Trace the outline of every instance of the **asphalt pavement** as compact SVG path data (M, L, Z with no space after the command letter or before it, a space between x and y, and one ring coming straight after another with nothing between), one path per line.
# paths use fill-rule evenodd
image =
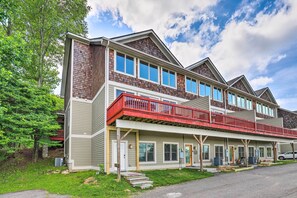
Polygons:
M252 170L234 173L222 173L213 177L208 178L171 186L157 188L138 195L135 197L144 198L176 198L180 197L191 198L297 198L297 164L268 167L263 167Z

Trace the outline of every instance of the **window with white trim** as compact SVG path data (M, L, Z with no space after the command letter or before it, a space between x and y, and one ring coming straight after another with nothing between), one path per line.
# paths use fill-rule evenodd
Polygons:
M209 159L210 148L209 150L210 146L208 145L203 145L203 160L209 160L210 158Z
M119 89L116 89L115 94L115 98L116 98L122 94L122 93L126 93L135 95L135 93L133 92L131 92Z
M186 77L186 92L193 93L193 94L197 94L197 82L196 80L189 77Z
M241 96L237 95L237 107L243 108L247 108L245 106L245 98Z
M234 93L228 92L228 104L230 105L234 105L235 107L236 103L236 97Z
M172 71L170 71L166 69L162 68L162 85L163 85L171 87L176 88L176 73Z
M262 104L261 104L257 102L256 105L256 110L258 113L262 113Z
M274 117L274 110L271 108L269 108L269 115L273 117Z
M220 88L214 87L213 92L213 99L218 101L222 101L222 90Z
M149 142L140 142L139 145L139 162L155 162L155 143Z
M165 143L164 146L164 161L177 161L178 159L178 144L170 143Z
M134 76L135 74L135 69L134 58L125 54L117 52L116 53L116 68L115 66L116 71L130 75Z
M142 79L148 80L157 83L159 83L159 71L157 66L153 65L143 61L139 61L139 78Z
M265 148L267 149L267 157L272 157L272 148L270 147Z
M199 95L202 96L210 96L208 97L212 98L211 93L211 86L205 83L201 82L200 81L199 88Z
M252 104L252 100L248 99L246 101L246 106L248 110L252 110L253 109Z

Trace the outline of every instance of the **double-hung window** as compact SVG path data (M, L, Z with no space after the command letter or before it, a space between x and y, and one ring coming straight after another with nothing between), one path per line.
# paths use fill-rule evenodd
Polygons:
M209 149L209 145L203 145L203 160L209 160L209 156L210 150Z
M236 98L234 93L228 92L228 104L230 105L234 105L235 107L236 103Z
M186 92L193 93L193 94L197 94L197 81L194 79L187 77L186 78Z
M139 161L142 162L155 162L155 143L147 142L140 142L139 145Z
M210 96L211 99L211 86L205 83L201 82L200 81L199 88L199 95L202 96Z
M178 144L170 143L165 143L164 146L164 161L170 162L171 161L178 161Z
M222 101L222 90L220 88L214 87L213 92L213 99L218 101Z
M256 103L256 110L258 113L262 113L262 104L258 103Z
M127 74L133 76L135 75L135 69L134 58L130 56L117 52L116 53L116 71Z
M238 95L237 98L237 106L241 108L246 108L245 105L245 98L241 96Z
M264 155L264 147L259 147L259 151L260 157L262 157L263 159Z
M271 108L269 108L269 115L273 117L274 117L274 110Z
M159 74L158 70L159 71L157 66L147 63L143 61L140 61L139 64L139 77L142 79L148 80L153 82L158 83L159 81Z
M176 73L172 71L170 71L166 69L162 68L162 83L163 85L171 87L176 88Z
M252 105L252 101L249 99L247 99L246 102L246 106L248 110L252 110L253 109Z

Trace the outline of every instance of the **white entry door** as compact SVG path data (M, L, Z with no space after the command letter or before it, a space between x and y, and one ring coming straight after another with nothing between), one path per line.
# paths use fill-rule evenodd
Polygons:
M121 153L120 151L121 157L120 155L121 163L120 161L121 165L121 171L127 171L128 156L127 155L127 143L126 141L122 141L120 147ZM112 157L113 161L112 159L113 166L114 168L114 164L117 163L117 142L115 141L113 141ZM116 166L115 169L116 170L117 170Z

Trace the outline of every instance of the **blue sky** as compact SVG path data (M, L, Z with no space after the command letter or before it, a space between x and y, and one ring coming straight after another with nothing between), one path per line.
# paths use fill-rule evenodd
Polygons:
M206 57L210 57L227 81L242 74L246 76L255 90L269 86L281 107L297 111L297 82L296 78L297 70L297 0L279 0L273 1L255 0L251 1L245 0L241 1L219 0L173 0L169 1L161 0L89 0L88 4L93 8L87 17L89 37L112 37L124 34L151 29L155 31L185 67Z

